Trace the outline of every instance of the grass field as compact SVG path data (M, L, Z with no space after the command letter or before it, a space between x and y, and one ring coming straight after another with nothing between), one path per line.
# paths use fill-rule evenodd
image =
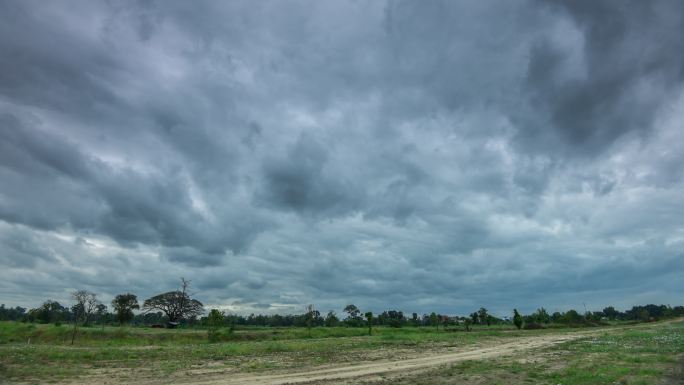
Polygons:
M427 385L460 383L479 384L560 384L566 385L579 384L684 384L684 323L678 323L654 325L647 328L616 330L607 331L596 336L579 339L538 351L528 352L509 358L490 360L472 360L418 375L378 382L378 384L413 384L418 383Z
M70 346L71 334L70 326L38 325L2 321L0 325L0 378L5 382L43 383L75 381L97 383L104 378L114 382L152 382L160 378L178 382L207 375L239 373L267 373L292 370L303 370L323 365L345 365L422 356L448 351L500 344L533 336L576 334L578 329L515 330L509 327L478 328L468 334L459 329L446 330L429 328L377 328L371 337L362 328L313 328L310 332L303 328L251 328L223 334L221 343L208 344L205 330L182 329L178 330L106 327L80 328L74 346ZM674 380L684 352L684 322L596 328L592 328L592 335L536 351L527 351L507 357L484 360L471 360L418 373L403 373L399 376L371 381L383 384L512 383L533 383L574 384L615 383L648 384Z

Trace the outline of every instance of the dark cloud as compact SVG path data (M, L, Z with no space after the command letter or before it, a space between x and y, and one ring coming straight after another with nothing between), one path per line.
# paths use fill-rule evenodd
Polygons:
M191 279L202 302L240 312L300 312L307 303L338 311L348 303L379 310L389 307L410 311L464 313L484 305L501 314L518 308L629 305L640 301L675 302L682 287L674 277L681 273L683 160L681 126L684 121L682 11L679 1L629 2L498 1L492 2L406 1L379 2L343 1L325 2L86 2L78 3L0 2L0 263L0 294L13 304L32 306L47 298L67 300L69 291L87 287L107 298L131 290L142 298L177 287L179 276Z
M337 212L346 213L358 207L363 186L359 186L357 190L339 174L333 169L326 167L328 162L328 152L333 151L334 143L330 143L327 147L310 137L303 135L297 141L287 152L284 159L270 159L265 161L264 168L264 184L258 196L267 204L272 206L296 211L303 214L326 215L333 215Z
M632 132L643 135L652 130L659 109L667 106L680 90L684 75L684 43L677 37L684 33L683 3L675 1L642 2L632 1L613 4L606 2L592 2L542 1L538 2L559 18L567 18L570 24L551 37L541 38L531 49L527 83L532 91L532 102L546 113L553 132L559 136L553 143L557 146L567 145L575 151L592 154L600 151L625 134ZM547 136L548 127L533 131L535 135ZM579 34L575 43L568 43L573 32Z

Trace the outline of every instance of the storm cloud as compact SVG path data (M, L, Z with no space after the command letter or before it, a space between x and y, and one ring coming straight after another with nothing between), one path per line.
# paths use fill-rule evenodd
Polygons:
M68 292L86 287L106 300L128 290L144 298L176 287L181 276L191 280L203 303L237 312L302 312L306 303L338 311L350 303L377 311L396 308L411 312L468 313L483 305L499 315L545 306L551 310L612 305L623 307L645 302L680 303L684 268L684 179L684 3L677 1L572 2L568 1L285 1L94 1L72 2L0 1L0 303L33 306L48 298L68 301Z

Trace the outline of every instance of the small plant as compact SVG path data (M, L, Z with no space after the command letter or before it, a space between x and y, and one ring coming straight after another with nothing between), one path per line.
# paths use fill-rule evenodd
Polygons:
M522 327L523 322L522 317L516 308L515 310L514 308L514 314L513 321L517 329L520 330Z

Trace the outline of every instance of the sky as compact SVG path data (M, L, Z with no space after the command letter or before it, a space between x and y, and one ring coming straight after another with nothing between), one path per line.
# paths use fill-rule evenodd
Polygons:
M529 312L543 305L548 310L624 308L647 303L684 305L684 1L445 1L335 1L75 1L0 0L0 303L34 308L48 298L69 304L71 291L92 290L107 304L118 293L133 292L140 300L178 288L181 276L192 281L194 296L206 305L235 313L302 313L309 302L323 313L353 303L364 311L393 309L422 313L467 314L483 306L495 314L508 315L514 307Z

